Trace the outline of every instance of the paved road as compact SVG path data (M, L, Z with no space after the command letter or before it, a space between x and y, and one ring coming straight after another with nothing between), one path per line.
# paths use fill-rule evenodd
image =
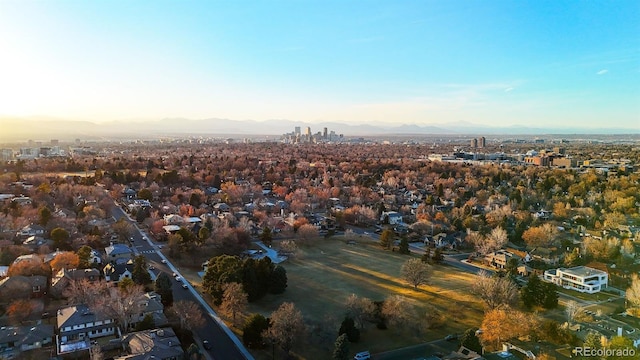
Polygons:
M194 331L194 336L197 341L209 340L213 348L207 351L200 346L202 350L206 352L209 358L216 360L236 360L253 360L252 356L242 345L235 335L224 325L215 320L218 317L197 292L189 285L187 290L182 287L183 282L174 281L173 288L174 301L187 300L200 304L201 309L205 315L206 324L203 327ZM152 270L156 276L161 272L166 272L170 275L174 272L181 276L178 270L169 262L163 263L164 256L159 253L158 245L152 242L125 213L122 209L116 206L112 211L112 215L116 221L123 217L134 225L135 230L132 236L132 246L134 253L144 255L149 265L153 265L156 270ZM232 337L236 339L235 343Z

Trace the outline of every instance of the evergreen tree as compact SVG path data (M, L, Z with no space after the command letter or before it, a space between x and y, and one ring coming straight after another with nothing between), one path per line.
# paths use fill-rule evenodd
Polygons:
M148 314L144 316L143 320L137 323L135 327L135 331L140 331L147 330L155 328L155 323L151 314Z
M542 282L538 276L532 275L527 283L521 290L521 298L525 307L530 308L534 306L541 306L547 309L555 308L558 304L557 286L555 284Z
M42 206L39 210L39 221L40 225L45 226L46 226L49 221L52 217L52 213L51 212L47 206Z
M161 303L166 307L172 306L173 302L172 281L168 273L162 272L157 276L154 287L155 292L161 296Z
M463 346L467 348L480 354L482 353L482 345L479 339L476 334L478 328L471 328L466 330L463 334L460 339L461 346Z
M263 243L267 245L271 245L273 237L273 236L272 232L270 228L265 226L262 231L260 235L260 239Z
M243 261L242 268L242 283L244 291L247 293L248 301L251 302L255 301L261 298L263 294L261 294L260 286L256 272L257 268L256 261L252 258L248 258Z
M262 335L265 330L269 327L269 322L267 318L260 314L256 313L250 316L246 321L243 327L243 342L247 347L256 349L257 348L263 348L265 345Z
M444 259L444 257L442 253L442 249L440 248L436 248L434 251L432 258L433 263L436 264L440 264Z
M336 340L334 345L334 349L332 357L333 360L349 360L349 342L346 334L341 334Z
M350 342L355 343L359 342L360 336L360 330L355 326L355 322L352 317L347 316L342 322L339 331L339 335L345 334Z
M84 245L75 253L77 254L79 259L79 263L78 267L82 269L86 269L91 267L90 260L91 255L92 251L91 247Z
M269 292L273 294L280 294L284 292L287 286L287 277L286 270L281 266L276 266L271 274L269 288Z
M430 263L432 262L431 253L431 248L427 247L425 248L425 252L421 258L421 261L425 263Z
M399 253L404 254L410 254L410 252L407 238L404 235L401 239L399 246Z
M151 277L147 268L146 258L142 255L139 255L134 258L134 266L132 272L132 280L137 284L142 285L146 285L151 283Z

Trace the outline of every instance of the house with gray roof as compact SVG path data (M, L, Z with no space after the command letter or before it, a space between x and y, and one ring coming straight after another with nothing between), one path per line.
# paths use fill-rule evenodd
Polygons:
M110 263L106 265L103 269L104 276L107 283L112 281L116 283L126 278L131 278L134 265L132 261L130 260L125 263L120 262L118 263Z
M48 290L48 278L40 275L28 276L17 275L15 276L8 277L0 281L0 302L10 302L17 299L39 298L45 295Z
M171 327L141 331L128 334L122 338L123 349L130 354L113 358L116 360L138 360L151 359L166 360L183 359L184 353L181 344L175 333Z
M118 259L125 259L127 260L131 258L132 254L131 249L127 246L123 244L112 244L105 248L106 256L106 262L114 262Z
M100 276L100 270L93 268L88 269L62 269L57 272L52 278L51 285L51 294L56 297L61 297L64 291L67 287L72 281L76 281L87 280L91 282L99 280Z
M57 312L56 322L58 331L57 342L58 354L65 354L89 349L91 345L91 339L109 336L119 333L115 319L109 317L104 314L90 310L87 305L81 304L59 309Z
M4 355L11 356L10 353L16 356L20 353L40 348L53 343L54 329L53 325L39 324L34 326L0 327L0 358Z

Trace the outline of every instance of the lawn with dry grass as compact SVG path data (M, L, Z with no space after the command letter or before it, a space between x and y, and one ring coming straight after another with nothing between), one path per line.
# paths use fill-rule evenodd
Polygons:
M299 345L293 350L303 359L325 359L330 357L340 324L345 314L345 300L352 293L378 302L392 295L402 295L409 299L421 315L434 310L441 313L445 320L438 328L419 331L394 328L379 331L374 324L368 324L362 331L361 342L351 345L352 352L368 350L374 353L416 344L440 338L450 333L461 333L470 327L478 326L482 319L482 304L471 295L469 290L475 276L447 266L435 266L430 283L415 289L400 278L400 268L409 256L383 250L377 244L361 242L355 245L348 245L340 238L318 239L313 245L301 247L299 256L280 264L287 269L288 287L283 295L269 295L257 302L249 305L248 313L260 313L268 317L282 302L293 302L302 312L309 327L309 334L304 345ZM255 352L257 360L271 358L271 351Z

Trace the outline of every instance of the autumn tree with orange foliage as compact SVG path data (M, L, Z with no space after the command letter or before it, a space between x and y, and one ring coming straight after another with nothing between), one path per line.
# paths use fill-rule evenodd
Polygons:
M482 331L480 338L484 346L488 346L497 349L502 345L502 342L530 334L531 332L535 330L539 322L535 315L508 308L506 309L496 309L486 312L481 327Z
M23 321L27 319L36 309L35 305L32 301L25 299L17 299L12 302L7 308L7 314L11 322L15 324Z
M80 260L78 255L73 252L64 251L60 253L54 257L50 264L51 268L55 273L61 269L73 269L78 268Z
M13 264L8 268L7 275L8 277L21 275L25 276L40 275L48 277L52 276L51 275L51 267L39 259L34 259L30 260L23 260Z

